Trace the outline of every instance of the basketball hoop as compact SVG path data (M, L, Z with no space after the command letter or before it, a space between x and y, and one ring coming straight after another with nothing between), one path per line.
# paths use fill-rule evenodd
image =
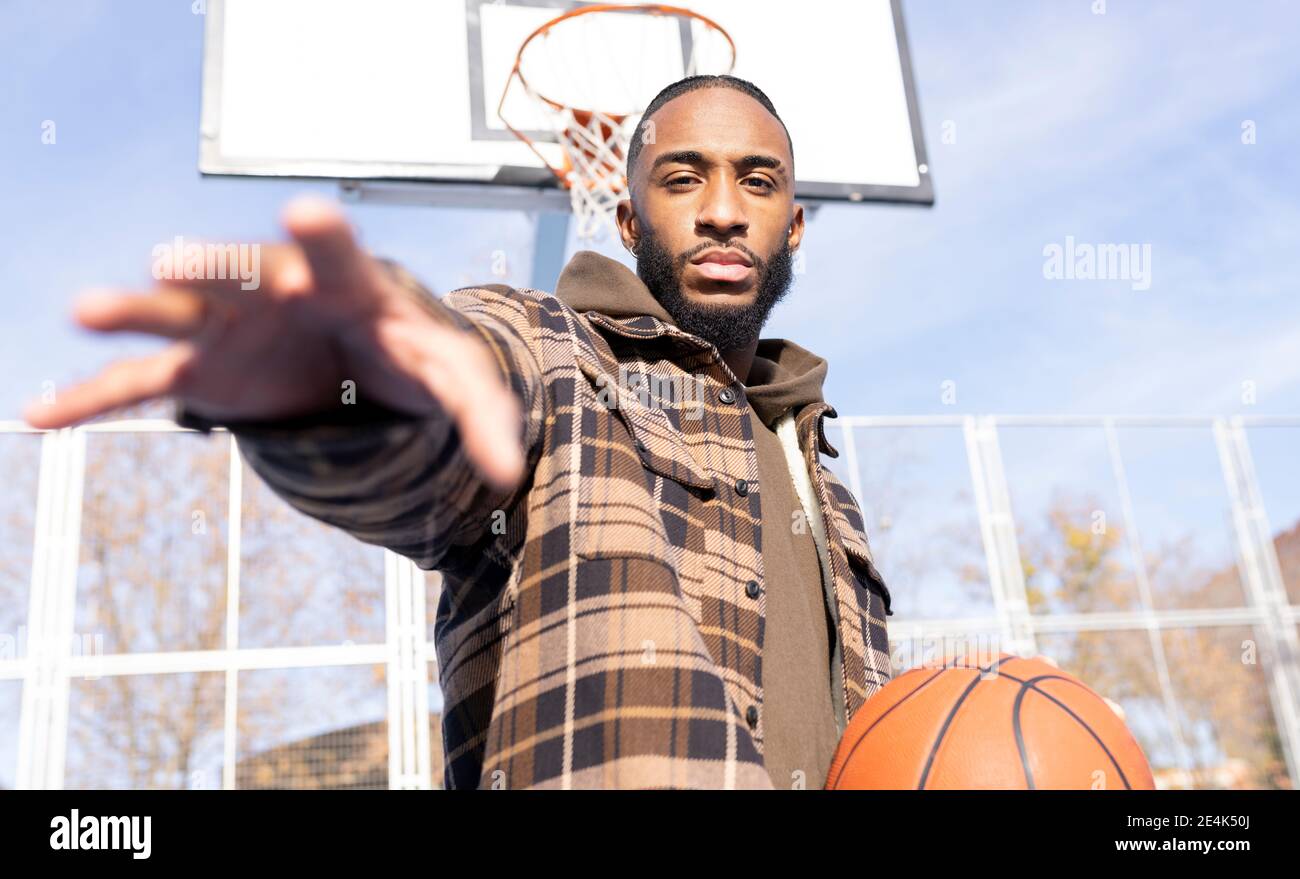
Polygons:
M572 9L536 28L521 44L498 106L498 115L507 128L533 151L569 191L580 237L586 240L614 227L615 208L627 191L626 154L635 119L667 81L629 83L639 72L665 70L663 63L673 51L680 53L683 77L710 69L729 74L735 64L735 45L729 34L716 22L688 9L658 4L627 5L604 3ZM505 104L516 78L526 94L546 116L562 148L562 164L548 160L531 137L506 119ZM634 35L642 36L642 62L648 42L661 63L639 63L632 53Z

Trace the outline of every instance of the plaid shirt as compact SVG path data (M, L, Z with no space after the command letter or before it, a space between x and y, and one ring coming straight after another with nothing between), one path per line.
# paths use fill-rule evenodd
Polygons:
M568 264L555 294L496 285L455 290L439 301L402 274L435 316L482 338L527 416L521 429L530 475L512 492L494 491L478 478L447 418L380 418L356 406L352 425L257 429L231 425L252 468L298 510L444 574L434 636L444 701L445 784L449 788L773 788L763 762L763 653L765 598L756 456L744 388L712 346L653 315L585 307L583 303L654 302L642 281L618 262L585 250ZM891 677L886 627L889 594L874 564L858 505L818 456L837 456L823 432L823 418L836 416L829 404L817 402L795 412L796 429L826 525L834 588L842 708L846 720ZM651 377L630 388L631 374Z

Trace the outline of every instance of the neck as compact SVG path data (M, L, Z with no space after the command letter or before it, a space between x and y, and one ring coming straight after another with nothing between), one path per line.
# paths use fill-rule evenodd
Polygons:
M758 342L756 339L746 347L719 352L721 357L742 384L747 384L749 373L755 357Z

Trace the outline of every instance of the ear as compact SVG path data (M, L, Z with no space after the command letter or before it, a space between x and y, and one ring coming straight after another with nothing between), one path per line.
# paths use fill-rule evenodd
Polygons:
M630 199L625 199L616 204L615 218L621 240L625 248L635 252L641 236L640 224Z
M805 220L804 209L801 204L796 203L793 205L792 218L787 236L787 245L792 252L797 250L801 242L805 229Z

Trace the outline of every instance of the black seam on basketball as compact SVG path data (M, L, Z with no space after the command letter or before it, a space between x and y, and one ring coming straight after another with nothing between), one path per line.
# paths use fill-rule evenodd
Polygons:
M1021 690L1017 697L1017 703L1021 695L1025 692L1025 688L1030 688L1049 699L1076 721L1091 735L1104 752L1115 768L1124 784L1126 790L1132 789L1122 768L1105 743L1085 721L1079 717L1067 706L1051 694L1038 688L1035 684L1041 680L1061 680L1079 686L1092 695L1097 695L1089 688L1080 682L1061 675L1041 675L1027 681L1016 677L1008 673L1001 673L1001 676L1017 682L1021 684Z
M1014 733L1028 789L1032 790L1036 789L1033 779L1026 751L1020 717L1021 708L1024 696L1028 689L1022 684L1013 703L1012 721Z
M946 664L940 668L929 678L924 681L888 709L869 726L858 738L851 747L849 752L835 777L834 782L830 783L830 788L834 789L850 762L853 755L869 733L896 708L921 690L938 677L941 672L953 668L970 668L966 666L950 665Z
M854 742L839 769L834 780L830 786L834 790L845 770L851 762L853 755L867 736L874 728L878 724L896 708L914 695L938 677L946 669L938 669L932 676L924 681L899 700L868 726Z
M932 746L920 780L917 789L924 790L927 779L938 750L946 733L954 718L956 713L969 695L980 682L983 674L1017 657L1008 655L999 659L986 668L972 668L965 666L957 666L979 672L974 679L966 688L951 709Z

